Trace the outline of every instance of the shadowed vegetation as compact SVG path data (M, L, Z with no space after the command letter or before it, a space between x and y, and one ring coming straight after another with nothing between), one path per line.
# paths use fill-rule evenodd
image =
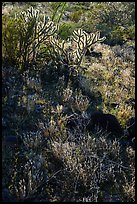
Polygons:
M125 202L135 202L135 14L135 2L20 2L2 2L2 9L2 124L2 191L3 201L36 202Z

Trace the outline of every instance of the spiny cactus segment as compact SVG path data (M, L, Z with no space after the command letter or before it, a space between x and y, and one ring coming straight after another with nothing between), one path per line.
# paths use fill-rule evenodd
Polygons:
M66 60L69 65L80 65L82 61L83 57L88 49L94 44L98 42L103 42L106 38L104 37L100 38L100 32L98 31L95 33L91 33L89 34L84 31L81 29L77 30L77 31L75 30L72 34L72 36L68 42L66 44L63 40L60 44L59 40L54 37L51 38L51 43L55 48L55 52L57 52L67 58L66 59ZM69 44L69 46L66 45Z
M105 37L101 38L100 37L100 32L98 31L95 33L91 33L89 34L84 31L81 29L73 31L72 38L72 42L75 43L75 47L76 47L74 50L74 54L72 54L76 57L74 57L78 65L80 65L83 57L85 54L88 48L92 47L90 46L98 42L102 42L106 39Z
M19 53L20 58L20 62L22 62L22 65L25 66L25 70L27 68L29 63L31 62L32 63L36 61L39 50L42 43L46 43L49 39L52 36L57 32L58 28L58 26L53 22L46 16L44 14L43 20L39 13L39 10L36 10L32 7L26 11L22 12L14 17L18 20L22 20L20 21L23 22L23 26L21 29L21 34L20 32L21 38L19 43L20 51L20 55Z

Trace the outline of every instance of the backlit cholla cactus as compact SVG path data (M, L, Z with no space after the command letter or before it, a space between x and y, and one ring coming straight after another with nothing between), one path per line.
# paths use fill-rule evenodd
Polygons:
M44 15L43 20L39 13L39 10L36 10L32 7L26 11L22 12L21 13L16 15L16 19L21 22L23 22L23 24L21 24L20 31L19 53L19 58L23 64L23 65L28 66L30 62L33 63L34 63L39 53L40 47L42 43L48 41L49 37L55 34L58 28L57 25L54 24L54 22L50 21L48 17Z
M100 37L100 32L92 33L89 34L84 31L81 29L77 30L75 30L72 35L68 42L67 43L63 42L65 41L59 42L59 40L52 37L51 38L51 43L54 47L54 51L62 56L62 60L66 59L65 60L65 62L69 65L73 65L80 66L82 61L83 57L88 49L94 44L98 42L102 42L106 39L105 37L101 38Z
M73 53L75 62L79 65L81 64L82 59L86 52L88 48L92 47L90 46L98 42L102 42L106 39L105 37L101 38L100 37L100 32L92 33L89 34L84 31L81 29L77 30L79 31L74 31L72 37L72 41L76 48Z
M69 66L75 66L79 67L81 64L83 57L88 49L94 44L98 42L102 42L106 39L104 38L106 37L100 38L100 32L92 33L89 34L82 30L83 29L75 30L73 33L71 37L68 41L68 42L63 41L56 37L57 36L58 26L46 16L42 17L39 13L39 10L36 10L31 7L31 8L26 11L22 12L18 15L16 15L16 18L21 24L19 28L20 30L19 54L19 58L22 63L27 68L30 63L34 65L37 58L39 57L40 53L41 46L43 43L48 46L52 46L53 49L57 57L59 57L63 64L67 64Z

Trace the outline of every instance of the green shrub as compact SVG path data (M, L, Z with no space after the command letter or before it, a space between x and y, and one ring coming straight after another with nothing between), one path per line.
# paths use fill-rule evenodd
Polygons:
M60 2L62 3L58 2L54 2L52 3L51 1L50 5L52 12L52 16L51 17L52 21L57 22L55 23L59 23L60 20L62 16L64 11L65 11L67 4L66 2Z
M80 19L83 12L82 10L78 10L80 11L73 12L70 16L70 20L76 22L77 23Z
M87 20L83 23L85 27L87 26L89 30L94 28L95 30L99 30L101 33L107 37L106 42L107 44L111 44L114 45L118 43L123 44L126 40L131 38L131 35L133 40L135 35L134 29L135 19L135 6L134 2L107 2L108 3L100 2L92 2L91 7L90 5L90 10L85 13L87 17ZM90 25L91 23L91 27L90 29ZM130 30L128 33L128 29Z
M134 24L130 26L129 26L126 33L127 37L127 39L131 40L135 40L135 24Z
M19 34L19 30L20 24L19 26L19 21L16 20L18 19L7 17L9 16L3 16L2 21L2 51L3 57L8 59L8 60L11 64L16 62L18 61L19 47L19 42L20 38Z
M70 22L72 23L69 22L65 22L67 23L64 23L60 25L58 33L61 38L65 40L67 40L70 35L72 35L73 31L77 28L78 28L79 24L78 26L77 24L73 22L74 23Z
M112 31L111 35L111 39L115 39L113 41L114 44L119 44L124 42L126 35L125 36L126 32L126 31L124 27L122 26L119 26L115 27L116 28Z

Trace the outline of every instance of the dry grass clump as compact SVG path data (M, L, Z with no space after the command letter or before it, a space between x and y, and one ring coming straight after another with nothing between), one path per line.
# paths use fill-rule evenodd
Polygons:
M126 150L128 159L127 161L129 166L131 170L131 172L129 176L129 177L126 178L126 174L125 177L125 185L123 185L124 194L124 198L129 201L131 202L135 202L135 151L130 147L129 146Z
M112 198L112 202L116 201L115 194L121 203L124 199L125 195L130 194L129 190L128 188L131 181L133 189L133 181L127 179L131 174L134 178L134 173L133 166L127 165L123 159L122 155L124 151L117 140L112 141L107 139L106 133L101 133L100 131L93 135L79 133L69 133L69 139L74 142L69 141L64 143L60 140L59 142L52 142L52 149L55 156L64 163L65 168L69 173L73 175L73 180L70 176L70 182L73 187L74 192L73 193L72 200L77 202L78 201L82 201L87 200L93 202L105 201L105 196L108 195ZM133 199L133 190L131 199ZM127 187L128 190L126 190L126 185ZM74 141L73 136L75 139Z
M47 141L42 135L40 131L36 131L38 132L27 132L23 134L20 136L23 142L14 152L13 156L11 158L10 165L11 163L10 170L10 175L6 175L8 176L8 188L11 195L14 196L15 200L20 202L24 202L28 200L32 200L36 198L36 194L39 192L39 188L41 188L41 190L38 196L41 196L41 192L42 192L43 194L42 184L47 182L48 177L46 168L45 167L45 162L47 158L44 154L43 156L43 151L40 150L43 150L47 145ZM7 160L4 161L7 162Z
M87 132L82 133L80 128L75 131L65 131L57 137L58 133L57 129L51 137L45 138L41 131L27 133L22 135L23 142L23 146L16 150L12 159L12 166L14 166L10 173L9 186L10 193L15 197L17 201L29 201L33 202L38 199L39 201L52 202L56 201L67 202L65 201L76 202L80 201L83 202L87 201L96 202L103 202L107 201L114 202L118 201L122 202L127 200L131 201L135 201L135 152L131 147L127 148L122 147L117 139L114 140L108 139L108 134L99 130L95 134L90 134ZM66 137L65 133L67 133L67 139L64 141L65 136Z

